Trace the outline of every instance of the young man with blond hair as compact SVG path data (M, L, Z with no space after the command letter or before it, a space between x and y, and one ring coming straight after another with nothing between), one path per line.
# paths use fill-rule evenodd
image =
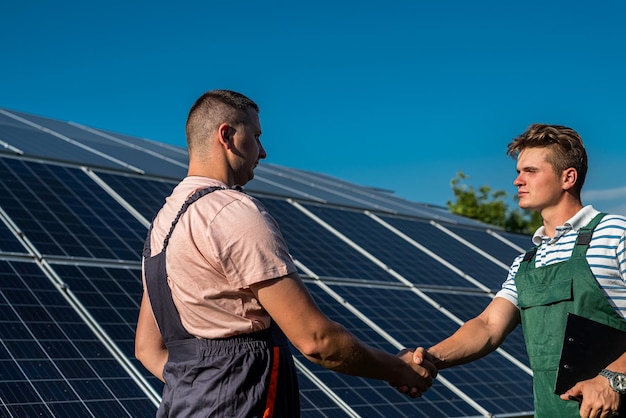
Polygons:
M534 378L535 416L540 418L569 417L608 417L618 412L625 389L619 382L626 379L626 354L607 364L598 376L579 382L561 395L553 394L568 312L626 331L626 217L600 213L591 206L582 206L581 192L587 171L587 155L581 138L572 128L556 125L534 124L509 144L507 153L517 159L517 176L513 184L518 188L519 207L540 212L544 223L532 237L534 247L514 260L502 288L482 313L464 324L451 336L428 349L418 348L413 355L416 360L431 359L441 369L469 362L482 357L499 347L509 333L521 322Z

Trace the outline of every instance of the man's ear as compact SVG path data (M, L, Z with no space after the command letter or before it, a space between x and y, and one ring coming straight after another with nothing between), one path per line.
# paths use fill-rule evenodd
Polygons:
M227 148L231 146L230 145L232 138L232 133L234 130L230 125L226 123L222 123L218 128L218 138L221 144L227 147Z
M563 188L564 190L568 190L574 187L576 183L578 178L578 174L576 169L572 167L571 167L564 170L562 176L562 182Z

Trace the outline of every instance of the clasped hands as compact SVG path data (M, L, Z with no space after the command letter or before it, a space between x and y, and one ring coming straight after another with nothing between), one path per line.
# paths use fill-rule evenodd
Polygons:
M406 349L402 350L396 355L412 368L414 373L401 384L389 383L393 386L400 392L412 398L420 397L432 384L438 373L437 367L435 365L435 358L422 347L420 347L414 350Z

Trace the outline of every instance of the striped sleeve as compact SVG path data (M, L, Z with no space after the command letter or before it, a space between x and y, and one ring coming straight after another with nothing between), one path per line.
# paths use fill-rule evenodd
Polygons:
M515 277L522 261L524 256L524 253L517 256L511 266L510 266L507 278L502 285L501 289L497 293L494 297L501 297L509 301L517 306L518 302L518 298L515 283Z

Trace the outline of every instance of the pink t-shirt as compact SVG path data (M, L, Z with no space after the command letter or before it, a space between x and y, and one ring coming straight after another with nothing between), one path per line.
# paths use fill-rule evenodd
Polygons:
M234 190L218 190L199 199L191 205L178 221L167 248L167 262L168 280L174 302L186 330L193 335L204 338L212 339L253 332L267 328L271 319L250 290L249 285L285 276L296 271L285 242L275 221L259 201L241 192ZM154 221L151 237L152 256L162 251L163 241L184 201L195 192L206 187L217 186L226 187L222 182L203 177L194 176L183 179L168 198Z

